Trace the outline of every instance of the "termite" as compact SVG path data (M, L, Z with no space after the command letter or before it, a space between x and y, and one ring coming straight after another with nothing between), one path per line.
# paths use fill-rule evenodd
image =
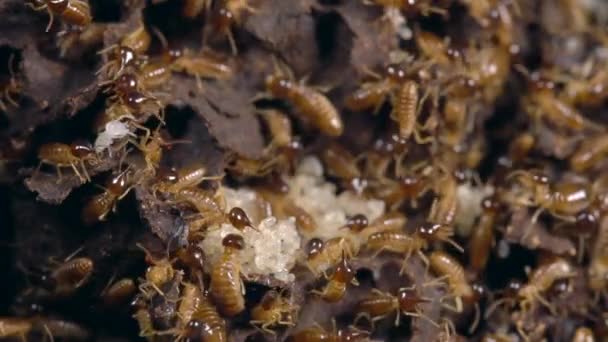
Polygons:
M0 337L4 338L19 337L23 341L27 341L26 337L32 329L33 324L31 320L26 318L8 317L0 317Z
M432 206L427 219L430 222L446 225L450 225L453 224L458 209L457 192L457 182L453 175L448 173L436 180L436 181L433 187L435 192L438 196L433 202Z
M349 111L358 112L373 109L373 113L377 113L394 86L390 80L386 78L381 78L377 81L363 83L362 86L348 96L345 101L345 106Z
M498 216L499 205L498 201L494 198L489 197L482 200L482 212L478 220L477 224L474 228L469 239L469 266L471 270L479 274L485 270L494 241L494 232L497 214Z
M90 7L87 1L81 0L33 0L33 3L28 2L27 4L36 11L47 10L50 18L46 30L47 33L53 24L54 16L56 15L69 24L80 26L86 26L91 23L92 19Z
M355 278L355 271L351 266L346 258L344 250L343 252L341 261L336 266L333 273L328 282L322 290L313 290L311 293L318 295L326 301L329 302L338 302L343 298L347 290L348 284L359 285Z
M205 78L217 80L227 80L233 76L233 68L220 57L207 53L196 55L187 49L180 52L176 59L171 64L171 70L178 72L182 72L195 77L199 80L201 78Z
M512 164L518 164L524 161L529 154L533 147L536 141L535 136L528 132L524 132L517 136L511 143L509 147L508 157Z
M191 244L186 247L179 249L176 253L178 259L185 267L189 269L190 277L193 281L198 281L199 288L204 288L203 279L203 275L205 262L203 250L195 244Z
M162 192L175 194L184 189L191 188L196 186L205 180L216 180L222 177L220 176L208 176L206 167L199 164L193 164L176 171L168 171L164 174L162 179L154 185L156 190Z
M252 13L256 11L252 6L248 4L249 0L220 0L212 17L212 21L215 32L223 34L227 37L234 56L238 53L238 51L232 30L232 25L240 23L242 16L245 11L252 12Z
M61 297L69 296L88 282L92 274L94 266L94 262L90 259L86 257L80 257L68 261L60 265L50 273L50 278L54 283L54 288L53 292L57 295Z
M234 234L229 234L221 241L224 247L224 251L222 257L214 266L211 273L210 292L220 311L224 315L230 317L237 315L245 309L244 289L241 277L241 265L238 259L238 254L244 247L245 242L242 236Z
M437 327L438 325L423 314L421 312L418 306L419 304L431 302L428 298L423 298L417 293L416 288L400 288L396 296L387 292L383 292L375 288L371 289L371 295L358 303L356 309L357 315L355 322L359 321L360 319L365 318L370 321L373 326L376 322L383 319L392 314L396 314L395 319L395 325L399 325L400 321L402 315L413 317L426 319Z
M203 295L200 288L192 283L184 282L183 284L182 295L178 309L179 324L179 328L184 328L191 320L195 312L197 312L200 308Z
M48 335L52 339L56 338L62 340L87 340L91 337L89 331L79 324L74 322L61 319L45 318L34 319L34 327L32 329Z
M270 109L272 110L258 110L259 115L263 120L271 138L269 145L278 147L280 148L289 146L293 139L293 136L290 118L282 112L278 110Z
M364 241L368 241L373 234L385 232L399 232L404 228L407 221L406 216L399 212L391 212L383 215L378 218L359 230L355 230L356 234Z
M121 173L109 179L104 188L104 192L94 196L88 201L82 211L82 218L86 225L90 225L96 222L105 220L107 215L116 208L117 202L123 198L128 194L134 183L132 180L132 175L129 175L129 168Z
M423 261L427 260L426 256L421 252L428 247L428 242L420 236L415 235L410 235L406 233L397 231L385 231L371 234L367 240L366 247L370 250L375 251L374 257L384 251L405 255L404 261L408 259L414 253L418 255Z
M135 292L137 288L134 281L129 278L124 278L115 282L105 290L101 293L102 300L104 305L108 307L117 307L118 305L126 303L132 297Z
M544 305L554 313L555 311L553 307L542 295L542 293L550 288L555 281L571 278L576 274L571 264L563 258L556 258L555 260L539 266L532 273L529 278L528 283L523 286L518 292L518 296L521 298L520 305L523 310L529 310L537 301Z
M144 24L143 21L140 21L138 27L133 31L127 34L122 38L120 42L120 46L129 48L133 50L136 54L141 55L146 53L150 45L151 41L151 37Z
M181 337L188 341L226 342L228 340L225 320L218 314L217 310L207 295L203 295L197 310L192 315L191 319L186 326Z
M357 254L359 250L358 244L351 237L337 237L320 243L319 245L318 240L310 240L315 241L314 248L310 249L307 255L306 265L313 274L317 275L324 272L335 264L340 261L343 253L349 258L351 258Z
M91 180L86 169L85 161L96 161L97 159L96 155L92 147L86 144L76 142L71 144L57 143L48 143L41 146L38 152L38 155L40 162L34 174L38 173L40 168L43 164L54 165L58 175L58 183L62 178L61 167L71 167L74 172L80 179L83 183ZM77 165L79 165L81 169L79 172Z
M347 181L361 177L361 173L357 164L357 159L344 147L336 143L332 143L321 152L321 158L325 165L328 173L340 179Z
M398 123L400 136L404 139L408 139L415 132L419 109L421 105L419 95L418 84L414 81L408 80L399 86L394 97L393 104L393 109L390 117Z
M295 326L295 315L299 308L297 305L292 304L289 300L285 298L278 292L274 290L269 290L264 295L259 303L251 311L251 324L257 327L259 326L263 331L275 335L274 331L269 328L280 325L289 327L291 326Z
M586 118L574 107L558 98L555 93L555 83L542 78L539 73L534 73L530 76L525 70L519 69L528 78L530 91L529 102L533 105L529 110L531 115L536 118L544 118L552 124L572 131L579 132L584 130L599 131L603 130L602 126L590 121Z
M434 63L442 65L447 65L452 62L454 55L454 50L449 49L449 44L443 39L433 33L416 29L414 36L416 44L420 52L427 58Z
M454 230L452 226L441 224L425 222L416 227L415 235L416 235L425 240L430 244L431 243L439 241L448 243L461 252L464 252L463 248L451 238L454 234Z
M287 77L282 76L282 72L276 74L267 76L265 81L266 89L273 97L286 101L293 105L301 114L307 118L324 134L331 136L340 136L343 132L344 126L340 114L328 98L320 92L310 87L306 86L303 82L297 83L293 81L293 76Z
M445 306L459 313L463 311L463 300L468 301L474 297L474 292L472 287L467 280L463 266L455 259L446 253L441 251L433 251L429 258L431 268L438 276L446 278L452 294L455 300L455 307Z
M574 171L580 173L584 172L596 166L605 159L605 157L608 153L608 134L600 134L584 139L574 153L570 156L569 161L570 168Z
M532 218L534 223L542 210L546 210L556 217L567 219L573 217L581 211L589 207L592 199L591 189L590 185L584 182L572 181L566 181L560 182L551 186L548 178L544 175L533 172L523 170L519 170L509 174L509 178L517 177L517 179L527 192L529 192L530 198L515 198L517 204L528 206L540 206Z

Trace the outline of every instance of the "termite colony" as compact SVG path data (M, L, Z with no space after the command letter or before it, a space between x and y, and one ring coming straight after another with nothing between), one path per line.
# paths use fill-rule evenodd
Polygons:
M1 293L0 340L95 340L114 339L164 341L591 341L608 339L608 148L608 5L600 0L300 0L4 0L0 14L0 69L0 215L7 226L1 233L7 289Z

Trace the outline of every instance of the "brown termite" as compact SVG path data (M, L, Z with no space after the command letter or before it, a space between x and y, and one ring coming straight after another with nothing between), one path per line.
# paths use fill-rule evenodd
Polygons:
M300 307L292 303L281 294L274 290L269 290L264 295L259 303L251 311L251 316L252 320L250 322L253 326L261 328L263 331L274 335L276 333L270 328L277 326L295 326L295 316Z
M39 172L40 167L44 164L52 165L56 168L58 176L58 183L62 178L61 168L66 167L71 167L74 172L80 179L83 183L91 180L86 169L85 161L96 161L97 157L93 149L90 145L83 143L75 142L71 144L57 143L48 143L41 146L38 152L38 156L40 161L35 173ZM81 170L79 171L77 166L80 166Z
M472 271L479 274L485 270L487 263L489 259L491 250L494 243L494 235L496 219L500 207L498 201L494 198L488 197L483 199L481 204L482 208L482 212L469 238L469 266Z
M85 206L82 211L82 219L86 225L90 225L96 222L105 220L108 214L115 209L118 201L125 197L133 186L132 175L129 174L130 170L128 169L109 179L104 188L103 192L92 197Z
M458 208L457 193L457 181L451 173L448 173L438 178L433 186L434 192L438 195L433 202L432 206L427 219L430 222L446 225L453 225Z
M368 239L366 244L366 248L375 252L373 256L376 256L384 251L394 253L405 255L403 266L405 268L405 261L408 260L411 255L416 254L428 265L428 260L422 251L428 248L428 242L423 238L415 234L411 235L404 232L396 231L384 231L371 234Z
M439 137L443 143L449 146L458 147L464 140L466 133L467 114L468 104L466 99L460 97L452 96L447 98L443 108L443 116L444 120L443 125L444 130L441 133Z
M86 284L92 275L94 267L94 263L90 258L84 257L80 257L65 262L53 270L50 275L50 279L54 282L54 288L53 293L61 297L69 296Z
M84 0L32 0L32 2L25 3L37 11L46 10L50 17L49 22L46 28L46 32L48 32L52 26L55 15L59 16L65 22L73 25L82 26L86 26L91 23L92 19L90 7L88 2Z
M576 274L572 265L566 260L562 258L555 258L555 260L539 266L535 269L529 277L528 283L523 286L518 292L518 295L520 299L520 307L524 310L529 310L535 305L537 301L544 305L553 313L555 313L555 309L542 295L542 293L549 289L555 281L571 278Z
M238 53L238 51L232 30L232 26L241 22L243 14L247 11L252 13L256 11L249 3L249 0L220 0L212 16L212 24L215 32L223 34L227 37L234 56Z
M402 213L398 212L390 212L381 216L375 220L366 225L362 224L357 225L362 229L353 229L362 241L368 241L373 234L385 232L397 232L401 231L405 226L407 219Z
M518 164L524 161L536 143L536 139L534 135L528 132L520 134L513 140L509 146L509 150L508 155L510 161L514 164Z
M320 326L316 325L296 332L289 336L286 341L291 342L342 342L369 341L370 332L361 330L350 327L346 329L336 329L334 322L334 326L333 331L329 332Z
M173 266L171 261L166 258L158 258L152 255L145 247L138 243L135 245L145 253L145 259L147 263L151 265L146 269L145 280L139 287L140 292L150 299L154 295L149 288L162 295L163 293L160 289L160 287L174 278L176 271Z
M133 31L128 33L122 38L120 42L120 46L129 48L139 55L142 55L146 53L150 45L151 41L151 36L142 20L140 21L138 27Z
M580 327L578 328L577 328L572 339L572 342L595 342L595 339L593 331L589 328L585 327Z
M414 33L415 43L422 55L434 63L442 65L447 65L451 63L454 57L453 50L449 49L449 44L446 40L441 38L433 33L416 29Z
M321 151L321 158L326 167L328 173L340 179L348 181L361 177L361 173L357 164L357 159L352 154L352 153L342 146L337 143L332 143Z
M217 310L208 295L202 295L198 308L192 315L191 320L190 320L181 334L180 339L187 341L223 342L227 342L228 340L226 328L226 323L224 319L220 317Z
M124 46L111 46L97 53L102 54L109 53L108 60L96 73L98 75L106 75L107 79L112 79L121 74L125 69L136 69L141 62L141 57L131 48Z
M104 305L108 307L117 307L122 304L127 303L131 298L137 289L135 282L129 278L124 278L115 282L102 292L101 297Z
M89 331L79 324L68 320L49 318L35 318L34 323L33 330L35 330L48 335L51 339L51 341L55 338L62 340L87 340L91 337Z
M299 206L291 199L285 195L269 191L265 189L257 189L258 194L271 205L273 214L274 215L280 218L294 217L296 221L296 225L300 233L305 236L309 237L313 235L317 228L316 222L313 216L304 209Z
M328 282L322 290L313 290L311 293L318 295L326 301L331 303L340 301L344 296L347 290L348 284L358 285L355 275L356 271L352 268L347 259L343 250L341 261L336 266L333 273Z
M302 82L297 83L293 80L293 76L285 77L277 66L278 73L267 76L265 83L267 92L274 97L288 102L296 108L298 112L304 116L324 134L330 136L339 136L343 133L344 127L340 114L328 98L320 92L312 88L307 86ZM288 75L292 73L287 72Z
M194 187L196 186L205 180L217 180L222 178L222 176L211 176L207 175L207 168L200 164L193 164L175 171L167 171L167 173L162 175L163 177L154 185L155 189L161 192L176 194L181 190Z
M176 252L177 257L181 264L183 264L189 271L190 279L193 281L197 281L200 289L204 288L203 279L203 275L205 263L204 253L202 249L198 246L194 244L189 244L188 246L180 249Z
M324 272L331 267L337 264L341 259L343 252L349 258L355 257L359 250L359 246L357 242L350 237L344 236L346 237L339 237L333 238L324 242L319 246L319 244L315 242L315 248L310 249L307 255L306 265L313 274L317 275Z
M533 118L538 120L543 118L548 122L555 126L576 132L580 132L585 130L598 131L603 131L602 126L587 119L583 115L579 110L561 99L556 95L555 90L556 86L554 82L543 78L538 72L530 74L529 75L525 69L517 69L527 76L530 90L528 97L528 110Z
M195 312L197 312L199 309L203 300L203 294L200 288L196 285L188 282L184 282L179 306L178 307L178 315L179 319L178 328L184 328L191 320Z
M16 108L20 107L18 103L13 97L14 95L18 95L21 91L23 87L21 83L17 78L13 67L15 55L11 54L8 59L8 74L5 78L4 75L0 80L0 110L5 112L9 111L7 105L10 105Z
M196 209L197 213L191 217L192 221L192 227L201 227L216 223L223 223L225 220L225 216L221 196L216 192L195 187L180 189L178 192L173 194L176 202L186 203Z
M381 78L377 81L373 82L366 82L362 84L360 88L355 91L348 96L345 101L345 107L349 110L355 112L361 112L369 109L373 109L373 113L377 113L380 109L386 98L390 93L394 86L390 80L386 78Z
M32 330L33 324L32 320L27 318L9 317L0 317L0 337L5 338L18 337L23 341L27 341L26 337L31 330Z
M289 146L293 139L293 135L291 121L288 116L281 111L273 109L267 110L258 110L257 112L263 120L271 138L269 145L277 147L285 147Z
M581 173L593 168L602 162L608 153L608 134L597 134L597 135L584 139L569 159L569 164L571 169L576 172Z
M451 226L440 224L428 222L424 222L416 227L415 235L419 236L425 240L429 243L438 242L445 242L451 245L460 252L464 252L463 248L451 238L454 234L454 228Z
M392 314L395 314L395 326L400 324L401 315L425 319L438 327L437 323L422 314L418 306L419 304L431 302L430 300L419 295L414 287L408 288L400 288L396 296L387 292L383 292L375 288L371 289L371 295L360 301L355 310L357 314L355 321L356 322L363 318L365 318L371 322L372 326L378 321L383 319Z
M509 178L515 177L518 181L529 194L528 198L515 198L514 200L517 204L527 206L539 206L531 221L535 222L537 218L543 210L547 210L554 216L568 220L573 217L581 211L589 207L592 201L591 186L585 182L573 181L563 181L553 185L549 184L549 179L545 175L534 172L520 170L510 173Z
M230 79L233 75L233 67L226 63L225 58L218 56L207 51L199 54L195 54L191 51L186 49L179 53L175 60L171 64L171 70L178 72L183 72L194 77L198 80L202 78L218 80L225 80Z
M151 315L148 309L143 307L137 309L135 313L134 312L133 317L138 324L139 328L139 336L147 339L148 340L152 340L149 338L157 333L153 326L152 319Z
M241 277L241 265L238 259L238 254L244 247L245 242L242 236L234 234L229 234L221 241L224 247L224 251L221 258L214 266L211 272L210 292L221 313L226 316L231 317L237 315L245 309L244 289Z
M419 143L424 141L418 135L416 128L418 115L423 99L420 98L418 84L412 80L408 80L399 85L393 99L393 108L391 114L391 118L398 123L399 129L399 134L402 139L409 139L416 132L416 139Z
M448 306L444 303L445 307L459 313L463 311L463 300L468 301L475 295L472 287L467 280L463 266L455 259L446 253L441 251L433 251L429 258L431 268L438 276L446 278L448 285L455 300L455 306L453 307Z

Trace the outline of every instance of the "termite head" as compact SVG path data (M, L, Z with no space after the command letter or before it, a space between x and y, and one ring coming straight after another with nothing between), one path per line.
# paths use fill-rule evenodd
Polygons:
M234 13L222 5L216 12L214 18L214 22L213 24L216 31L223 31L229 28L229 26L235 21Z
M177 172L178 171L173 168L159 168L156 174L157 180L163 182L173 184L177 183L179 176Z
M370 338L370 333L366 331L352 328L348 328L350 329L340 329L338 332L338 340L341 341L347 342L356 341L363 341L368 340L369 336Z
M397 295L400 309L405 312L415 312L418 304L430 302L430 300L422 298L419 296L415 288L403 288L399 290Z
M334 279L339 282L345 284L350 283L353 279L355 275L355 271L350 265L347 260L345 256L345 252L342 250L342 258L336 267L334 273Z
M279 297L280 295L277 291L273 290L268 290L264 295L260 303L260 305L265 309L263 310L268 310L272 309L276 301Z
M246 227L252 227L252 224L246 213L242 208L238 207L233 207L230 211L228 215L229 220L232 225L236 228L240 230L242 230Z
M504 290L505 295L506 297L510 297L512 298L516 296L523 287L524 285L522 281L518 279L511 279L507 284Z
M109 182L106 185L107 190L114 194L120 195L124 193L128 189L129 185L129 181L128 176L129 171L128 169L123 172L119 174L114 177L110 178Z
M128 92L137 90L138 86L139 86L137 77L134 73L127 72L120 75L114 82L114 86L117 92L124 94L128 93Z
M400 65L395 64L391 64L386 67L385 72L387 78L394 82L403 82L406 78L407 75L405 71Z
M452 227L447 225L439 224L428 222L424 222L417 228L416 232L419 236L428 241L444 241L448 239L454 235L454 231Z
M77 142L73 142L70 146L72 154L78 158L85 158L90 156L94 154L95 152L93 148L90 143L83 141L75 141Z
M535 91L550 91L554 90L556 86L554 82L544 77L538 72L534 72L529 75L528 80L528 84L531 89Z
M265 80L265 84L267 91L278 97L286 97L289 91L292 86L292 82L285 78L278 75L268 75Z
M365 215L361 214L356 214L356 215L349 217L346 224L346 227L355 232L359 232L368 226L369 222L368 223L368 219Z
M324 247L324 241L318 238L312 238L307 244L307 249L306 247L307 252L307 256L308 258L313 257L321 253Z
M245 245L243 237L241 235L233 234L228 234L223 238L222 243L225 248L230 249L239 250L243 250Z
M400 184L404 195L408 198L413 198L417 197L424 188L424 182L422 177L418 177L413 175L406 175L400 179Z
M598 214L599 214L596 210L590 209L580 211L575 218L575 224L577 229L582 233L589 233L597 230L599 224L598 219Z
M500 208L500 204L494 196L488 196L483 199L481 203L482 208L484 212L492 213L496 213Z

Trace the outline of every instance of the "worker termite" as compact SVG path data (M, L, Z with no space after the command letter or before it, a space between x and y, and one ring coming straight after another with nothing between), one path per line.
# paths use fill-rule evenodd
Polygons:
M446 225L452 225L458 209L457 192L457 181L451 173L446 173L436 180L435 184L433 186L434 192L439 195L433 202L432 206L427 219L430 222Z
M357 235L362 241L367 242L372 235L377 233L388 232L399 232L404 228L407 221L406 216L399 212L391 212L381 216L367 225L360 224L358 227L363 227L360 229L353 229L351 224L349 226Z
M211 54L209 51L196 55L188 49L179 52L175 59L171 64L171 70L178 72L183 72L189 75L196 77L200 84L200 78L205 78L217 80L227 80L233 76L233 68L219 56Z
M86 167L85 162L95 162L97 159L95 151L87 144L75 142L71 144L57 143L48 143L41 146L38 152L38 156L40 161L35 173L39 172L40 167L44 164L52 165L56 168L58 176L58 183L62 178L61 168L66 167L70 167L83 183L90 180ZM79 172L77 165L79 165L81 169Z
M258 110L257 112L263 120L268 131L271 139L269 146L281 148L282 147L288 147L293 140L293 136L290 118L279 110L271 109L269 110Z
M451 238L454 234L454 230L452 226L427 222L424 222L416 227L415 235L416 235L426 240L429 244L435 242L445 242L451 245L460 252L464 252L463 248Z
M372 82L364 82L361 87L347 97L345 101L345 106L349 111L358 112L370 109L373 109L373 113L377 113L380 109L386 98L393 89L394 85L389 78L380 78L379 80Z
M116 307L127 302L132 297L135 292L137 288L134 281L129 278L124 278L115 282L103 291L101 295L102 299L104 305L108 307Z
M295 326L295 316L300 307L292 303L281 294L274 290L269 290L264 295L259 303L251 311L251 324L262 329L262 331L275 335L275 332L269 328L281 325L289 327L291 326Z
M252 13L257 10L250 5L249 4L249 0L220 0L212 16L212 24L215 32L223 34L227 37L234 56L238 53L238 51L232 30L232 26L241 22L243 14L247 11Z
M544 305L554 314L555 310L551 304L542 296L542 292L546 291L553 285L555 281L571 278L576 274L574 269L570 263L564 259L560 258L556 258L555 260L541 265L534 270L530 276L527 284L526 284L518 291L518 295L521 299L520 306L523 310L529 310L534 306L537 301Z
M20 105L18 103L13 97L14 95L18 95L21 91L23 87L21 83L17 78L13 67L15 55L11 54L8 59L8 75L3 75L0 81L0 110L5 112L9 111L7 105L10 105L16 108Z
M94 196L88 201L82 211L82 218L86 225L90 225L96 222L105 220L107 215L116 208L117 202L126 196L135 183L133 180L129 168L121 173L109 179L104 188L104 192Z
M306 265L313 274L317 275L324 272L341 260L343 253L349 258L355 257L359 250L359 245L353 238L345 236L346 237L338 237L322 242L321 240L311 240L310 244L315 241L314 248L309 249L306 261ZM321 241L320 245L318 241Z
M201 303L203 295L200 288L192 283L184 282L183 284L182 295L178 309L179 324L178 325L179 328L184 328L191 320L195 312L199 310Z
M575 181L566 181L560 182L551 186L548 178L544 175L533 172L522 170L518 170L510 174L509 178L515 177L527 193L527 198L520 196L514 199L515 203L526 206L539 206L539 208L533 216L532 222L535 222L537 218L543 210L547 210L554 216L568 220L572 218L581 211L589 207L592 199L591 188L588 183Z
M586 327L580 327L578 328L577 328L572 339L572 342L594 342L595 340L594 334L592 330Z
M331 342L342 342L369 341L370 332L361 330L350 327L347 329L336 329L334 322L334 326L333 331L329 332L319 326L310 327L296 332L289 336L286 341L291 342L322 342L326 341Z
M176 171L168 170L161 175L162 177L154 186L155 190L162 192L174 194L178 193L180 190L195 187L203 181L206 180L214 180L221 179L223 176L208 176L206 167L199 164L193 164Z
M56 268L52 271L49 278L53 283L54 286L53 293L61 297L69 296L88 282L93 272L94 264L91 259L84 257L80 257L67 261Z
M599 132L603 131L603 127L585 118L579 110L559 98L555 93L555 83L542 77L538 72L530 74L524 69L518 68L528 79L529 87L530 91L525 103L529 114L537 121L543 118L548 122L555 126L576 132L587 130Z
M139 328L139 336L152 340L148 337L155 335L156 331L153 326L152 318L148 309L144 307L139 308L135 310L137 311L133 314L133 318L134 318L138 324Z
M48 335L51 340L55 338L62 340L87 340L91 337L89 331L79 324L71 321L60 319L39 317L41 318L33 318L34 325L32 330Z
M27 341L26 337L32 329L33 324L31 320L26 318L8 317L0 317L0 337L4 338L19 337L23 341Z
M470 299L474 297L474 292L466 277L464 269L458 261L446 253L441 251L433 251L429 258L431 268L438 276L446 278L451 291L451 295L455 298L455 307L448 306L444 303L445 307L459 313L463 311L463 301L470 301Z
M214 266L211 273L210 292L220 311L224 315L230 317L237 315L245 309L244 289L241 277L241 265L238 259L238 252L244 248L244 240L242 236L234 234L229 234L221 241L224 247L224 251L221 258Z
M416 234L412 235L397 231L385 231L371 234L367 240L366 247L377 255L384 251L405 255L403 266L405 268L406 262L412 254L416 254L428 265L428 260L422 251L428 248L428 242L424 239Z
M449 47L449 42L447 39L443 39L433 33L416 29L414 36L416 44L420 52L429 60L433 63L443 65L447 65L451 63L455 57L460 57L459 53Z
M343 252L341 261L336 266L333 273L328 282L322 290L313 290L311 293L318 295L326 301L329 302L338 302L343 298L347 290L348 284L359 285L355 277L355 271L351 266L346 258L344 250Z
M142 55L146 53L150 45L151 41L151 37L143 22L144 21L140 21L138 26L134 31L130 32L123 37L120 42L120 46L130 48L135 54Z
M399 134L402 139L409 139L414 134L417 142L421 143L426 141L420 137L416 126L418 116L424 97L420 98L418 87L418 84L412 80L407 80L398 86L396 93L393 100L393 108L391 114L391 118L397 122L399 127Z
M176 253L178 260L189 270L190 280L198 282L199 288L204 288L203 279L203 275L205 262L203 250L195 244L189 244L187 247L179 249Z
M227 342L228 340L226 329L226 323L223 318L221 318L209 297L205 293L201 298L198 308L192 315L191 319L183 330L179 339L183 338L184 340L189 341Z
M513 140L509 146L508 158L512 164L518 164L525 160L534 146L536 141L535 136L528 132L520 134Z
M267 92L271 94L272 97L286 101L295 107L296 110L308 119L324 134L331 136L340 136L344 129L342 120L338 111L327 97L320 92L312 88L307 86L302 82L296 83L292 74L286 69L283 73L277 65L277 74L267 76L265 83ZM286 78L284 74L288 75Z
M27 4L36 11L47 10L50 18L46 30L47 33L53 24L54 16L56 15L69 24L80 26L87 26L92 20L90 7L87 1L83 0L32 0L32 2L28 2Z
M474 228L469 239L469 265L472 271L479 273L483 272L487 264L494 241L494 227L499 208L499 204L495 198L486 198L482 200L482 212L478 220L477 224Z
M195 187L189 187L180 190L173 194L176 202L182 203L186 203L196 209L197 213L191 217L192 221L191 227L197 227L204 226L215 223L221 223L225 221L223 203L223 199L220 193Z
M425 319L438 327L437 323L425 316L420 310L417 305L430 302L430 299L424 298L419 295L414 287L408 288L401 288L396 295L373 288L370 296L360 301L355 310L357 314L355 321L356 322L363 318L369 320L373 326L375 322L383 319L392 314L396 314L395 319L395 326L400 324L401 315Z
M608 134L599 134L594 136L584 139L569 159L570 168L574 171L579 173L584 172L596 166L605 159L604 158L608 152Z
M321 152L321 158L325 165L328 173L340 179L347 181L361 177L361 173L357 164L357 159L344 147L336 143L332 143Z

